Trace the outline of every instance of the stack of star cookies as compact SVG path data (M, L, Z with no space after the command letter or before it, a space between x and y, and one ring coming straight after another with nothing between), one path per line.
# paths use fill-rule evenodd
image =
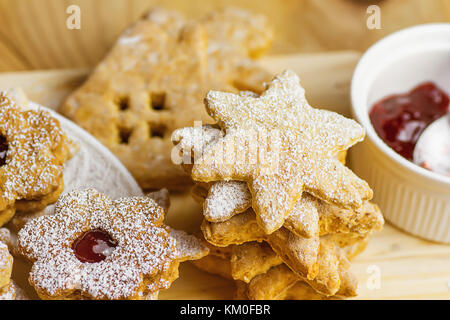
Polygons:
M143 189L152 190L164 187L171 189L182 189L190 185L191 181L184 171L172 163L170 152L172 144L170 138L174 130L191 124L196 120L208 121L208 116L203 109L203 99L208 90L215 89L235 92L244 89L260 92L262 82L270 79L270 74L261 68L255 59L263 54L270 46L273 36L266 17L240 9L228 7L211 13L197 20L187 19L177 12L155 8L123 33L105 59L98 65L84 84L68 97L59 110L62 114L86 129L111 150L129 170Z
M182 165L196 183L193 192L194 197L203 203L204 220L201 228L205 242L210 248L210 254L194 263L200 268L236 280L237 285L236 298L251 299L313 299L356 296L357 280L350 270L349 260L366 248L371 231L382 229L383 218L377 206L369 202L372 197L372 189L344 165L346 150L364 138L364 130L358 123L329 111L312 108L305 99L305 93L296 74L288 70L275 77L261 94L245 91L238 94L212 91L207 94L205 101L207 113L215 120L215 124L179 129L171 136L175 146L173 160Z

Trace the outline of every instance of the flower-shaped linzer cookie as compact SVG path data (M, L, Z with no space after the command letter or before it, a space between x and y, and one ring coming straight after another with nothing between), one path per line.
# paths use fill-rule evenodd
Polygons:
M38 210L44 208L47 204L55 202L63 189L63 171L64 163L70 156L70 140L61 129L58 120L51 116L49 112L42 110L32 110L16 105L14 98L6 93L0 92L0 187L1 191L0 200L0 226L9 221L16 211L23 211Z
M29 221L19 233L19 251L34 263L28 279L42 299L142 299L155 295L159 289L167 288L178 275L177 269L179 261L177 257L176 240L170 236L167 227L163 225L164 211L150 197L138 197L122 198L114 201L92 189L86 189L65 194L57 202L54 215L40 217Z

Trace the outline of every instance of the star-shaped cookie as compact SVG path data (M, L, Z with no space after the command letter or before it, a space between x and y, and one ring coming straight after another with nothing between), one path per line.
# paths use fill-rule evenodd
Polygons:
M209 91L205 99L207 112L225 132L224 137L214 145L208 148L192 169L192 178L197 181L206 182L222 180L235 180L246 181L252 196L252 206L256 213L259 223L268 235L281 227L298 199L306 191L323 200L347 208L359 208L365 200L372 198L372 192L367 183L359 178L334 157L339 151L348 149L352 145L364 138L364 129L354 121L329 111L312 108L306 100L304 90L300 85L298 76L292 71L287 70L273 79L260 96L251 95L247 93L236 94L217 91Z
M87 81L77 90L69 96L59 111L91 133L114 153L133 175L143 189L150 190L166 187L170 189L182 189L192 182L183 169L173 163L170 152L171 146L170 136L175 129L190 125L195 121L206 123L211 120L204 110L203 100L208 90L212 89L236 92L244 88L259 92L263 89L261 83L270 79L269 73L262 69L253 58L261 54L270 45L272 37L266 20L263 16L232 8L221 10L199 20L190 20L173 11L155 8L121 35L111 51L92 73Z

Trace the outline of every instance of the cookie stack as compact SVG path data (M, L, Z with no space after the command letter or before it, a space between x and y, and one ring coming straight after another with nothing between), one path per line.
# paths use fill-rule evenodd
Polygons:
M360 125L335 113L312 108L305 99L305 93L293 71L286 71L274 78L260 95L248 91L237 94L214 91L208 93L205 100L207 112L215 120L216 124L179 129L172 136L175 146L174 161L182 164L196 183L193 192L194 197L203 203L204 221L201 228L203 236L210 248L210 255L194 263L200 268L236 280L237 285L236 298L251 299L315 299L335 297L350 297L356 295L357 282L350 270L349 260L365 249L370 232L383 228L383 218L377 206L369 202L372 197L372 189L343 164L346 150L364 138L364 131Z

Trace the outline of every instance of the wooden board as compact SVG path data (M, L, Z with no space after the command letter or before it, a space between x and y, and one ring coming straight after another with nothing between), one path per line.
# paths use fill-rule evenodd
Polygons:
M226 5L237 6L265 14L276 33L271 53L298 53L343 50L354 50L363 51L376 41L394 31L413 25L434 22L450 22L450 0L391 0L387 1L333 0L151 0L0 0L0 19L2 23L0 34L0 71L64 68L78 68L92 66L101 59L121 32L147 11L155 5L177 10L192 18L198 18L218 7ZM379 5L381 14L381 29L368 29L366 23L368 18L367 7L374 4ZM80 29L68 29L65 24L69 16L66 10L71 5L78 5L80 9Z
M450 299L450 246L433 243L413 237L387 224L382 232L374 234L366 251L353 261L353 269L359 279L359 295L356 299ZM353 52L340 52L315 55L304 55L269 57L261 62L271 71L278 72L288 67L299 73L305 86L311 103L317 106L335 106L335 110L345 114L349 113L349 100L348 95L351 76L359 55ZM88 70L61 70L55 71L15 73L0 74L0 89L21 86L32 100L55 109L65 96L84 80ZM234 289L233 282L200 271L189 263L183 263L180 269L180 277L171 288L160 293L160 299L231 299ZM189 231L196 231L201 221L201 208L187 194L172 195L172 205L166 220L169 225ZM372 280L378 273L380 277L380 285L374 288Z

